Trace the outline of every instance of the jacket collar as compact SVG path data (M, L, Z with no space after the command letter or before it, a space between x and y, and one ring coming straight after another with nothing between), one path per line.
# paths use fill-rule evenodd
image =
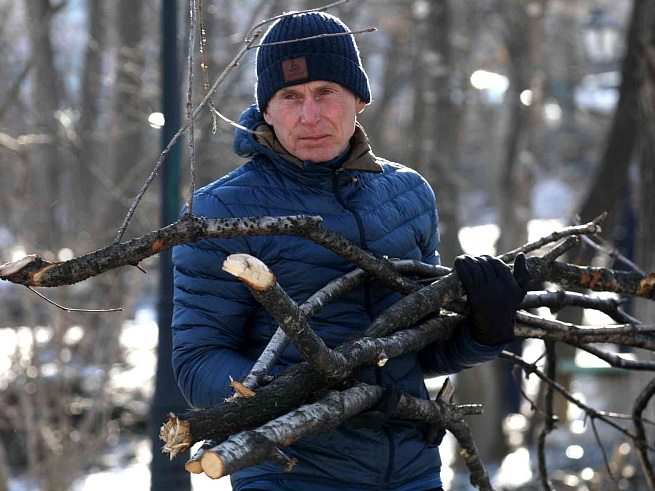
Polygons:
M247 133L238 129L235 135L235 150L239 155L244 156L260 153L265 149L283 157L302 169L304 165L301 160L287 152L275 135L272 127L265 123L259 110L253 105L244 112L240 120L240 124L256 132L256 134ZM356 122L355 131L350 141L350 152L341 167L342 169L375 172L383 172L383 168L378 162L370 147L366 133L360 124Z

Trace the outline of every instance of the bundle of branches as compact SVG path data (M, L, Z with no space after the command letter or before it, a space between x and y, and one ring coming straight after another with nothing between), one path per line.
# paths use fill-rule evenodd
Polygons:
M333 387L364 366L383 365L389 358L420 349L434 341L448 339L466 316L466 308L460 300L463 291L455 273L446 268L407 261L397 261L376 269L363 266L329 284L300 306L296 305L276 282L271 270L255 258L241 254L229 256L222 267L246 283L255 297L279 322L280 328L251 373L240 383L235 381L236 396L219 405L177 416L171 414L162 428L161 436L172 458L202 439L206 441L187 464L187 470L217 478L266 460L276 461L288 469L294 464L279 449L304 436L325 432L375 405L381 396L382 388L362 385L341 391L333 390L317 402L301 405L319 390ZM561 290L553 292L530 292L521 307L531 309L542 306L558 309L568 304L601 310L622 325L592 329L544 319L524 312L518 314L517 336L567 342L599 356L611 364L625 368L654 369L654 363L628 361L598 349L590 344L599 341L653 349L655 342L645 327L622 311L620 302ZM578 241L576 236L598 233L600 218L586 225L568 228L501 256L504 261L511 262L519 252L529 252L565 239L542 257L531 257L527 262L534 282L549 282L558 285L653 298L654 275L575 266L555 261ZM308 325L308 319L329 301L345 294L356 285L371 278L378 279L407 293L408 285L411 290L405 297L375 319L361 338L331 351ZM452 397L443 398L444 389L436 401L420 400L404 393L394 416L429 421L431 429L445 428L452 432L462 448L461 452L471 473L471 483L481 489L492 489L489 480L463 416L480 412L480 406L459 406L452 404ZM270 380L267 375L288 338L307 360ZM504 357L539 375L570 398L565 389L516 355L504 353ZM575 403L637 440L645 441L643 433L627 431L602 414L573 399ZM389 267L399 274L437 278L426 286L390 272Z
M281 326L247 378L233 384L236 396L218 405L169 417L161 431L165 451L173 458L198 442L205 442L187 464L187 470L217 478L270 459L289 469L294 463L279 449L304 436L326 432L380 402L382 387L359 384L343 390L341 383L362 367L385 364L388 359L420 349L433 342L448 339L466 318L466 305L461 299L464 293L456 274L450 268L403 260L391 261L375 257L320 225L320 217L271 217L228 219L209 219L188 215L172 225L124 243L117 243L86 255L59 263L50 263L34 255L0 266L0 278L28 286L58 286L74 283L123 265L136 265L143 259L178 244L209 238L262 235L293 235L307 238L349 259L357 268L327 285L299 306L280 288L269 268L254 257L239 254L228 257L222 267L245 282L257 300L272 314ZM522 311L517 314L516 336L563 342L582 348L615 366L628 369L654 370L655 362L626 360L593 346L597 341L654 350L655 342L651 329L622 311L620 301L565 291L571 287L653 299L655 295L655 275L574 265L556 261L582 237L599 233L602 216L588 224L566 228L498 257L509 264L520 252L529 253L551 247L542 257L532 256L527 262L532 280L561 286L557 292L532 291L525 298L521 308L577 306L603 311L619 324L591 329L546 319ZM330 350L308 325L308 319L330 301L344 295L364 281L379 281L406 295L378 317L358 339ZM430 422L427 440L433 439L440 428L448 429L459 442L474 485L481 489L493 489L463 416L482 412L479 405L454 405L451 387L445 386L435 401L422 400L403 393L393 416ZM602 419L636 441L646 476L653 475L648 459L641 413L655 390L648 386L635 405L633 429L624 429L599 410L590 409L532 364L507 352L501 356L534 373L594 418ZM273 379L268 375L282 350L290 340L307 361L294 365Z

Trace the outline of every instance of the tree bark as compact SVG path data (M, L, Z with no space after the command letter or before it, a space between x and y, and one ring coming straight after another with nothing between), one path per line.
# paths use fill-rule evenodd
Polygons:
M91 206L98 191L98 178L94 175L93 167L100 165L99 159L102 154L99 149L104 143L100 137L98 123L103 83L102 79L103 71L102 63L104 54L107 50L107 38L105 24L107 16L101 0L86 0L86 6L89 29L82 78L82 91L81 112L77 132L79 139L80 152L72 178L72 188L76 203L77 218L76 222L81 230L87 230L92 222Z
M655 270L655 208L655 201L652 196L655 188L655 15L655 1L641 2L641 13L645 17L640 21L643 22L640 50L644 67L644 78L640 93L637 131L639 143L638 150L639 165L638 206L638 227L636 241L636 262L647 271ZM638 306L640 318L647 322L655 322L655 309L651 303L642 303Z
M652 23L652 0L635 0L630 21L627 37L627 50L621 66L621 83L619 91L619 99L614 114L606 146L593 181L581 206L579 213L583 221L588 216L595 216L605 211L610 212L607 229L611 230L621 215L618 207L625 197L629 166L635 153L639 133L638 128L639 100L644 78L643 53L641 44L648 32L644 30L645 24ZM588 250L584 257L578 260L587 263L593 252Z
M51 38L51 23L53 10L49 0L25 0L29 22L27 26L32 46L34 64L31 103L35 117L32 127L34 132L46 136L45 142L37 146L30 159L30 177L37 181L29 187L42 190L42 194L34 197L29 217L39 226L34 226L36 244L49 250L55 250L60 244L61 231L65 229L65 211L53 205L61 198L62 181L70 176L69 169L62 165L63 161L58 144L59 124L56 118L56 113L61 107L61 88L60 77L54 65L54 56Z
M143 2L135 2L128 0L120 0L115 4L118 32L116 66L114 75L115 81L112 88L109 134L110 140L110 152L111 180L118 193L128 196L135 196L141 184L145 179L145 168L140 164L144 142L144 130L148 124L143 102L143 67L145 63L145 55L141 45L144 31L143 24ZM114 212L110 214L108 234L112 234L114 229L121 223L127 210L113 206ZM109 196L111 203L114 197Z
M459 197L457 166L459 129L461 114L452 98L454 65L451 45L453 8L449 0L440 0L424 3L426 11L417 8L413 79L414 104L411 134L413 135L411 158L408 164L416 169L430 183L436 194L441 242L439 252L444 262L449 265L462 251L457 232L461 228L458 217Z

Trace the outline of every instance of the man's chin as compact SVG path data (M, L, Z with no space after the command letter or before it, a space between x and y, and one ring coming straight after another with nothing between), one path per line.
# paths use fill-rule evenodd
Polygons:
M335 158L340 154L334 154L334 152L316 151L314 152L300 152L297 156L300 160L307 161L318 162L316 163L322 162L326 162Z

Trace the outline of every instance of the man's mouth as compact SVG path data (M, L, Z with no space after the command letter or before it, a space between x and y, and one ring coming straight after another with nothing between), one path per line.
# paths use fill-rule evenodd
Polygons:
M325 134L326 135L308 136L307 136L299 138L299 140L307 142L316 142L329 138L329 135Z

